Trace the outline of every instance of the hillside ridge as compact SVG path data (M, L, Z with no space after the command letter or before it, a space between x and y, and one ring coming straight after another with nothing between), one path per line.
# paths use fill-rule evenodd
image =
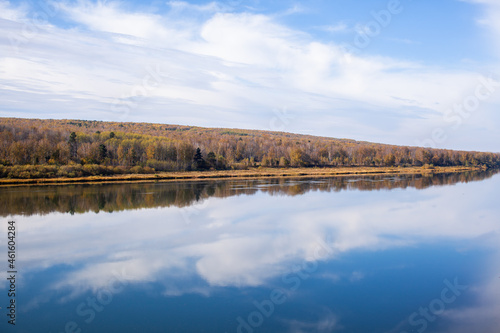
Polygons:
M301 167L385 167L456 166L494 168L500 166L500 154L494 153L403 146L274 131L202 127L181 125L65 119L46 119L0 118L0 178L74 177L136 173L152 173L170 171L237 170L260 167L280 168Z

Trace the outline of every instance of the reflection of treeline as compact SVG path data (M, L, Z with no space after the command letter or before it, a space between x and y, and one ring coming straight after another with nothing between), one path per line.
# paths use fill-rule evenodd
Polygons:
M483 172L473 172L431 175L407 175L389 176L385 175L305 179L294 179L236 180L189 182L166 182L88 185L90 184L79 184L60 186L15 187L3 188L0 192L0 215L4 216L16 214L21 215L46 214L53 212L73 213L98 212L112 212L132 209L166 207L185 207L210 197L216 197L221 198L244 194L250 195L259 191L274 195L297 195L312 191L335 192L345 190L375 190L413 187L419 189L440 185L447 185L463 182L482 180L492 176L497 171L487 171Z
M491 153L458 151L386 145L343 139L337 139L277 132L249 130L234 130L155 124L65 120L49 120L0 118L0 177L23 178L77 177L81 176L128 173L150 173L161 171L224 169L239 169L258 166L273 167L338 166L420 166L424 165L447 166L478 166L496 167L500 165L500 155Z

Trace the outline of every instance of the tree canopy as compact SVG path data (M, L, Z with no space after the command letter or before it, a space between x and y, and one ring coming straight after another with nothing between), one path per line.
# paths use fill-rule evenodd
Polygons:
M252 130L208 128L175 125L75 120L51 120L8 118L0 118L0 166L20 166L33 165L67 167L93 165L95 170L99 165L109 173L145 172L221 169L241 169L260 166L275 167L302 167L315 166L319 167L352 166L472 166L499 167L500 155L494 153L459 151L390 145L279 132Z

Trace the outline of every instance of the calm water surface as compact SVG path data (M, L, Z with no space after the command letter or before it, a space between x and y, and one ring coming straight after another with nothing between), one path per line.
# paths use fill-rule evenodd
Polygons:
M54 186L0 188L1 246L3 254L2 275L7 271L7 220L16 220L17 229L16 326L8 325L6 311L9 281L0 279L0 332L361 332L469 332L498 333L500 324L500 175L492 173L459 175L346 177L325 179L237 180L231 181Z

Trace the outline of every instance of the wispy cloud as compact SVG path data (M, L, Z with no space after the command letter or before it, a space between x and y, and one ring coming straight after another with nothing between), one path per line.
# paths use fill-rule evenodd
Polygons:
M224 5L218 2L210 2L203 5L191 4L187 2L183 1L168 1L167 3L173 10L182 11L195 11L213 13L230 10L233 7L229 5Z
M272 14L261 14L242 8L241 4L212 2L197 5L180 1L171 1L162 10L148 11L133 9L121 2L82 1L58 3L56 20L64 21L65 25L38 26L36 37L21 45L21 53L13 52L8 36L22 33L27 9L1 1L0 42L4 55L0 58L1 91L5 98L0 116L63 117L123 120L123 115L116 112L116 101L131 100L150 68L159 68L162 74L161 83L147 94L127 116L124 120L173 122L206 126L268 128L273 109L286 108L297 117L285 130L299 132L309 128L316 134L398 143L406 143L414 141L407 135L416 128L439 122L446 109L476 85L478 74L467 70L441 68L390 57L381 57L365 52L347 54L339 43L322 41L303 31L283 24ZM344 22L323 28L333 33L349 29ZM301 6L290 6L289 14L305 11ZM421 123L413 122L415 112L420 112ZM407 43L411 41L403 39L397 42Z
M21 5L17 7L13 6L10 2L4 0L0 0L0 19L3 19L15 21L20 21L24 19L25 19L28 10L27 6L23 5Z
M340 331L343 327L339 323L339 317L335 314L328 310L323 311L328 313L323 316L316 321L307 321L291 320L285 321L289 327L289 333L304 333L308 332L329 333Z
M294 5L287 9L281 13L278 14L278 16L285 16L297 14L306 12L308 11L307 8L299 4L294 4Z
M460 0L463 1L482 5L483 13L481 17L476 18L476 22L480 25L485 27L496 37L491 39L494 43L500 56L500 44L499 40L500 34L500 2L493 0Z
M399 43L406 44L410 45L421 44L420 42L405 38L387 38L387 40L393 41Z
M348 25L344 22L339 22L333 25L330 25L318 27L319 30L325 31L331 33L337 33L346 32L351 30Z

